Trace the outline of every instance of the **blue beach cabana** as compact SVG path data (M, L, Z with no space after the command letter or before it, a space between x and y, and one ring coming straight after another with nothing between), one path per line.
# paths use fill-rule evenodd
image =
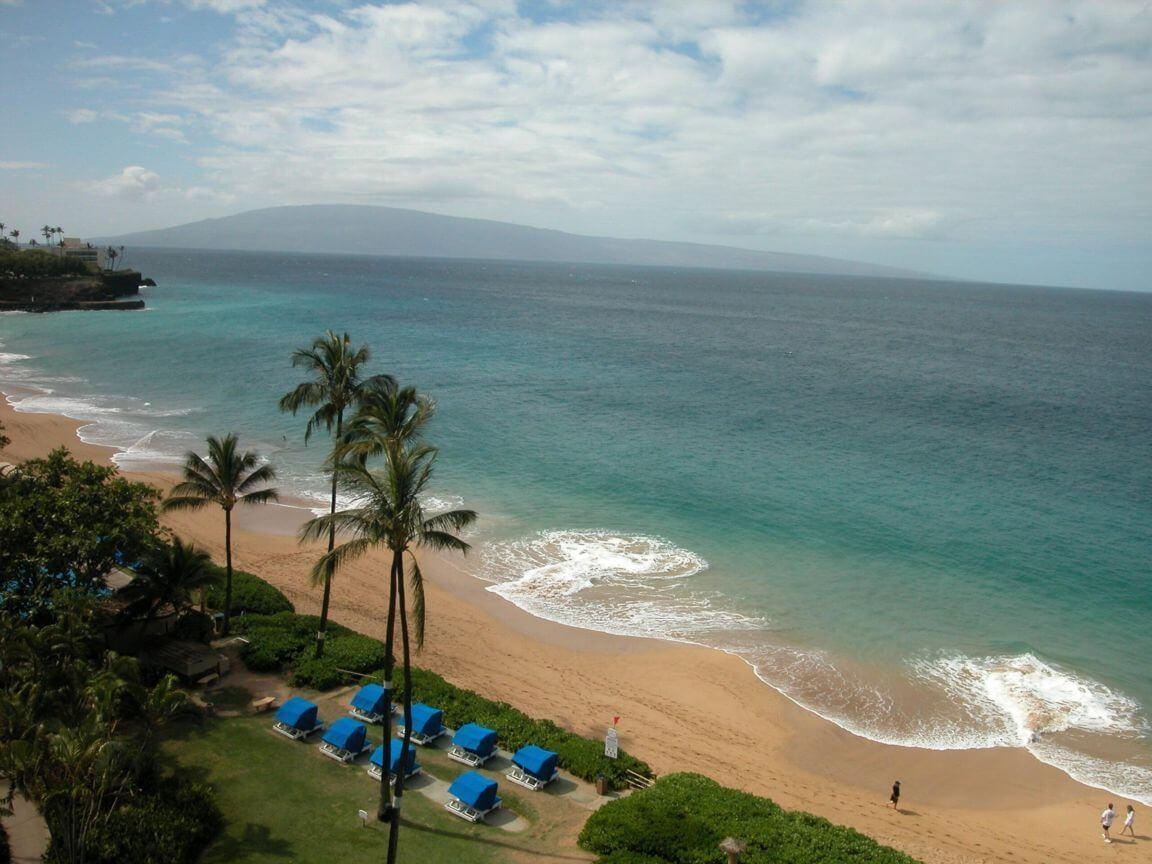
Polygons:
M390 743L389 766L389 783L395 777L401 764L401 754L403 743L400 739L393 739ZM384 764L384 748L381 744L372 753L367 771L368 774L378 780L382 780ZM409 747L407 764L403 772L405 779L421 774L422 769L416 761L414 747Z
M469 723L461 727L456 733L447 754L449 758L475 768L482 765L496 753L497 732L477 724Z
M295 740L301 739L322 728L324 724L318 718L318 708L314 703L300 697L292 697L281 706L275 715L274 730Z
M503 802L497 795L498 785L496 781L489 779L474 771L468 771L457 777L450 786L448 792L452 799L444 804L449 811L473 823L481 822L487 814L499 808Z
M527 745L516 752L512 758L513 766L506 775L511 781L535 791L539 790L558 777L558 754L534 745Z
M340 762L350 762L362 753L368 750L370 746L367 741L367 730L365 725L347 716L334 722L325 734L319 747L322 753Z
M411 716L412 722L411 741L421 745L431 744L437 738L446 733L443 723L443 715L441 710L421 703L416 703L411 706ZM397 735L403 737L405 730L403 714L401 714L397 727Z
M363 686L353 698L348 713L359 719L372 724L381 723L385 715L391 712L391 704L384 689L381 685L372 683Z

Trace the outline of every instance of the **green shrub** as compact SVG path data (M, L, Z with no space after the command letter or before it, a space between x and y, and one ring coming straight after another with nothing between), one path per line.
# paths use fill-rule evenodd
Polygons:
M94 864L194 864L207 846L223 830L223 817L210 787L178 775L162 781L155 789L139 795L112 813L107 822L97 826L87 837L85 860ZM47 860L62 860L57 851L50 850Z
M11 856L8 838L6 831L2 823L0 823L0 864L10 864Z
M882 864L916 864L915 859L889 847L884 847L858 832L807 813L785 811L770 800L728 788L697 774L676 774L660 779L652 788L609 803L590 816L579 837L581 847L601 855L600 864L719 864L725 859L717 844L726 836L735 836L748 844L740 859L745 864Z
M12 248L0 246L0 277L23 277L27 278L40 277L89 275L93 272L84 261L74 258L68 258L43 250L32 249L20 251Z
M384 644L378 640L350 631L329 635L326 639L324 658L332 661L336 667L362 674L368 674L384 665L386 658Z
M270 615L283 612L294 612L294 606L279 590L253 574L243 571L233 570L233 581L231 614L235 616L244 615ZM213 564L212 568L220 577L219 582L208 589L207 596L208 603L212 608L222 610L225 603L225 568Z
M299 661L295 666L289 678L289 683L295 687L308 687L318 690L325 690L349 683L352 677L341 671L337 667L327 656L318 660L311 658Z
M629 851L621 851L612 853L599 859L598 864L667 864L666 859L651 856Z

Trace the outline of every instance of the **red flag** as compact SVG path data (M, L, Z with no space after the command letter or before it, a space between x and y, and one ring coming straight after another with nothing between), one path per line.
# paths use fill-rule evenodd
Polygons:
M620 719L620 717L618 716L614 716L613 721L613 726L615 727Z

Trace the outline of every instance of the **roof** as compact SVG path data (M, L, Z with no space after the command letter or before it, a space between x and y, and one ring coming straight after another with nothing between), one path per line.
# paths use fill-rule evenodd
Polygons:
M424 735L428 735L438 732L442 728L443 718L442 711L422 703L416 703L411 706L412 732Z
M383 687L378 684L367 684L360 689L351 701L352 706L368 714L378 713L382 714L387 712L389 708Z
M474 771L468 771L457 777L449 787L449 794L459 799L468 805L478 810L485 811L490 809L495 805L498 786L497 781L489 779Z
M390 746L390 761L389 770L393 773L398 773L396 769L401 765L401 752L403 745L403 741L399 739L392 739ZM415 745L410 745L408 751L407 770L403 773L408 773L415 767L416 759Z
M492 752L496 746L497 733L493 730L481 726L477 724L470 723L463 726L457 731L452 740L453 744L462 747L466 750L483 756Z
M389 771L393 773L397 773L396 769L400 761L400 754L403 743L401 739L393 739L390 744ZM375 748L370 758L369 762L383 768L384 762L384 746L380 745ZM412 770L416 763L416 749L414 745L409 747L408 771Z
M294 728L309 730L316 726L317 706L313 703L300 697L292 697L285 702L276 713L276 720Z
M558 756L555 752L549 751L534 745L527 745L516 752L512 758L512 762L526 772L542 780L549 780L556 768Z
M343 717L333 723L322 738L324 742L341 749L353 751L358 751L362 749L365 742L367 731L365 725L348 717Z

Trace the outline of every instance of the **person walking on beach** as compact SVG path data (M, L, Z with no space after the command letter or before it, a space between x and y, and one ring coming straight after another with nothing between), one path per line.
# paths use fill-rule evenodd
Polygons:
M1115 817L1115 811L1111 801L1101 815L1101 823L1104 841L1110 843L1112 842L1109 833L1109 831Z
M1123 828L1122 827L1121 836L1127 831L1134 839L1134 809L1132 805L1127 805L1127 812Z
M901 791L901 785L899 780L896 780L893 785L890 800L893 809L898 809L898 803Z

